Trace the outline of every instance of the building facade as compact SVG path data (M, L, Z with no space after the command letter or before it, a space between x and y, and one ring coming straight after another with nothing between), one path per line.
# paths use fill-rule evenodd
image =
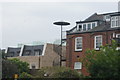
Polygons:
M86 69L83 64L83 63L78 60L80 58L84 57L85 53L87 49L94 49L98 51L99 51L101 45L102 46L103 46L107 44L111 44L111 41L114 39L118 42L120 43L120 12L113 12L115 13L98 14L96 13L92 15L85 20L84 21L80 21L76 22L76 26L70 30L68 31L67 32L67 43L66 47L67 45L66 52L66 66L79 71L84 75L89 75L86 71ZM119 46L118 49L120 48Z
M17 58L21 60L22 61L29 63L29 68L32 69L41 69L42 67L46 67L59 66L60 62L60 57L59 53L55 51L55 47L53 47L58 45L47 43L43 45L23 45L23 46L18 48L8 47L6 50L7 58L10 59ZM64 45L63 47L63 54L67 53L66 52L66 49ZM65 66L65 61L61 62L63 63L63 66ZM66 57L64 54L63 57Z

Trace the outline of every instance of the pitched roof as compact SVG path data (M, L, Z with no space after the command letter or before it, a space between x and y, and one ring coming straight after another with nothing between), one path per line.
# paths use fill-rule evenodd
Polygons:
M120 12L115 12L113 13L99 14L99 15L96 13L92 15L83 21L76 22L77 24L81 23L85 23L89 22L98 21L99 23L99 25L94 28L90 30L84 31L77 31L76 27L77 28L76 26L70 30L66 32L68 33L67 34L79 33L83 33L94 32L102 31L115 30L120 30L120 27L116 28L111 28L110 22L111 21L107 22L102 19L104 19L104 15L106 15L117 16L115 15L120 16ZM75 30L76 30L76 31L75 32Z
M19 56L21 48L19 47L20 48L8 47L7 52L7 56L10 57L14 57Z
M44 45L33 45L35 46L28 45L24 45L23 51L22 52L22 56L26 56L26 51L30 51L30 55L28 56L35 56L34 52L37 50L39 50L41 53L43 50Z
M87 22L98 21L102 21L103 19L103 15L102 14L98 15L99 14L95 13L83 21L79 21L75 23L82 23Z

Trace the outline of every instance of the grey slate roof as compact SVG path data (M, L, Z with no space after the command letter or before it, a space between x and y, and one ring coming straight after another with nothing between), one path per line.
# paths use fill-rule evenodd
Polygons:
M35 56L35 51L39 51L41 53L38 55L42 55L42 53L44 45L38 45L32 46L24 45L23 51L22 52L22 56ZM25 53L28 52L29 52L29 55Z
M99 15L96 13L86 19L85 21L89 21L98 20L103 20L103 15L101 15L103 14Z
M67 31L67 34L74 34L74 33L88 33L88 32L108 31L108 30L120 30L120 27L117 27L117 28L111 28L110 22L106 22L103 19L104 18L104 15L110 15L110 16L114 16L115 15L116 16L117 15L117 16L120 16L120 12L114 12L114 13L99 14L99 15L95 13L95 14L92 15L83 21L75 22L78 24L78 23L87 23L88 22L98 21L99 22L99 25L96 27L90 30L87 30L87 31L78 31L76 30L77 26L76 26L70 30L71 30ZM76 30L76 31L75 30Z
M94 21L102 21L103 19L103 15L102 14L98 15L99 14L95 13L83 21L75 22L77 23L81 23Z
M7 57L15 57L19 56L21 48L18 48L8 47L7 52Z

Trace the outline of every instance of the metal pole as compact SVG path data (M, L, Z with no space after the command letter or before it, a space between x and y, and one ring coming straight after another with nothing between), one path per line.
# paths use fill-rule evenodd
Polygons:
M62 24L61 27L61 49L60 60L60 66L62 66L62 61L61 63L62 57Z
M65 26L70 25L70 23L61 21L62 22L55 22L52 24L59 25L61 26L61 45L59 46L61 46L60 59L60 66L62 66L62 26Z

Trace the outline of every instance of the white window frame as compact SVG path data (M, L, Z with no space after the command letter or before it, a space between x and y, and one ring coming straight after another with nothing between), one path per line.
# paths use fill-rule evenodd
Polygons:
M81 25L81 32L83 28L83 24L78 24L77 25L77 31L79 31L79 26Z
M36 70L36 65L34 63L30 63L30 69L34 69L31 67L35 66L34 70L35 68Z
M91 25L92 28L90 29L94 29L93 28L92 24L95 23L95 28L97 26L97 22L92 22Z
M90 29L89 30L93 29L92 28L92 23L87 23L87 31L88 29L88 24L90 24Z
M76 70L81 69L82 69L82 62L75 62L74 65L74 69L78 69Z
M77 39L82 39L81 44L81 45L83 48L82 44L83 46L83 38L81 37L76 37L75 40L75 51L82 51L82 48L80 49L77 49Z
M112 17L111 18L111 28L119 27L119 16L114 16ZM113 27L113 20L114 22L115 25ZM116 23L116 22L118 22L117 26ZM115 19L112 19L113 18ZM116 20L116 18L117 18L117 19Z
M110 15L105 15L104 17L105 21L110 21ZM109 18L108 19L108 17L109 17Z
M82 31L87 31L87 24L85 22L82 27ZM83 30L84 25L86 25L85 28L86 26L86 30Z
M118 35L120 35L120 34L118 34L116 34L116 38L118 38Z
M97 37L101 37L101 47L102 45L102 35L98 35L94 37L94 48L95 50L99 50L101 48L96 48L96 39Z
M97 26L97 22L91 22L87 23L83 23L82 26L82 32L83 30L83 25L86 24L86 32L88 29L88 24L91 24L91 29L93 29L92 23L95 23L95 28Z
M97 26L97 22L96 21L94 22L83 23L77 24L77 30L79 30L79 25L81 25L82 29L81 27L81 31L84 31L83 28L84 23L86 26L86 32L88 29L88 24L90 24L90 29L93 29L92 23L95 23L95 28Z

